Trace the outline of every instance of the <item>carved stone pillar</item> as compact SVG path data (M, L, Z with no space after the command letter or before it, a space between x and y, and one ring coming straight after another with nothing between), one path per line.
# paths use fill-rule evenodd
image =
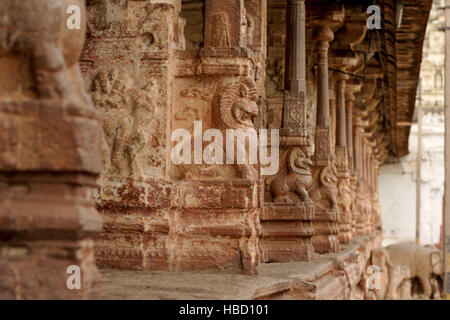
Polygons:
M347 146L348 165L351 172L353 172L354 168L354 150L353 127L353 108L355 100L355 93L361 90L361 85L358 83L352 82L347 84L346 92L345 96L346 114Z
M336 112L337 116L336 135L336 157L337 173L339 194L338 195L338 202L341 213L339 224L339 231L338 238L341 243L350 243L352 240L352 210L351 206L352 202L352 197L350 187L350 172L348 168L347 145L346 112L345 98L346 88L346 83L349 78L346 74L341 74L338 76L336 93L337 99L337 107Z
M371 140L368 145L369 149L369 167L368 165L369 172L368 183L369 187L369 191L370 211L370 216L369 233L372 234L376 231L378 217L377 210L377 205L378 201L377 196L377 191L375 188L375 163L374 154L375 142ZM369 137L372 138L374 137Z
M315 251L320 253L331 252L337 252L339 249L339 242L337 238L338 229L339 209L337 201L337 197L338 193L337 184L335 157L332 151L329 100L328 54L329 43L334 37L333 32L328 25L326 20L321 20L314 29L313 38L316 42L317 62L317 112L316 119L314 165L313 169L314 175L314 185L311 192L311 196L315 203L316 211L313 225L315 233L313 239L313 243Z
M5 8L2 1L0 11L3 18L9 16L14 25L2 25L4 32L15 36L0 39L0 47L5 49L0 56L0 266L0 299L93 299L99 297L100 275L94 262L94 242L92 238L101 230L102 223L94 202L95 180L101 169L100 144L101 135L100 126L91 101L84 89L77 60L83 48L85 28L85 14L84 1L72 1L81 8L82 28L71 30L66 28L66 1L7 1ZM81 279L79 284L76 280L77 276Z
M253 7L247 11L245 6L248 1L240 0L206 0L204 4L204 20L203 47L198 50L175 50L175 78L173 83L172 106L170 117L170 129L189 133L193 140L191 163L168 162L168 174L176 187L169 214L170 229L166 246L171 254L169 261L169 270L214 270L255 274L256 268L261 261L260 243L261 229L260 218L263 208L263 183L260 176L260 165L249 163L250 143L240 143L240 137L232 138L231 143L227 141L227 131L234 131L239 136L238 130L253 130L257 140L264 112L262 105L264 97L260 89L264 77L257 72L261 55L255 60L247 38L251 37L252 48L266 48L265 37L266 31L263 22L266 10L264 2L250 3ZM213 152L222 154L220 161L205 162L205 155L211 146L205 137L213 131L224 143ZM173 140L170 150L172 156L181 143ZM237 157L242 152L245 156L245 163L240 163ZM277 142L269 130L268 143ZM262 142L251 140L252 147ZM233 156L229 149L235 150Z
M354 113L353 123L354 153L354 182L353 184L355 193L353 217L354 220L355 232L358 236L364 234L364 206L363 179L363 146L362 142L364 131L364 122L360 113Z
M314 215L314 204L309 197L308 190L311 186L312 180L310 169L311 164L310 137L307 129L306 110L305 46L305 4L303 0L288 0L286 12L287 16L286 30L285 87L283 101L283 122L280 137L280 169L276 176L267 178L270 186L270 192L262 218L263 238L261 243L263 262L273 262L309 260L312 256L313 250L311 239L313 232L311 221Z
M361 144L361 176L359 188L361 194L358 199L360 204L359 227L359 234L365 235L370 233L370 229L371 207L370 192L370 188L368 179L369 175L369 148L367 136L366 132L361 132L360 136ZM366 127L366 121L363 127Z
M360 90L359 79L354 76L349 76L345 74L341 74L338 80L338 87L337 94L339 95L338 102L341 107L337 110L341 125L337 129L336 134L338 137L336 144L336 150L339 192L338 199L341 211L341 218L339 222L340 231L338 236L341 243L350 243L353 237L353 226L354 196L356 192L353 187L352 182L354 181L353 174L353 106L355 99L354 94ZM363 62L354 51L354 47L363 41L367 32L366 21L366 17L352 7L348 7L345 11L346 15L343 27L339 29L332 44L333 54L333 63L338 69L352 73L359 73L358 70L363 66Z
M170 270L169 262L176 253L174 247L170 245L169 234L175 227L169 211L175 196L172 182L168 178L168 153L170 145L169 117L171 113L174 72L174 48L182 46L183 34L175 3L164 1L88 1L88 13L89 25L86 44L80 62L85 80L103 124L103 171L98 181L97 206L105 222L105 227L97 240L96 253L97 264L104 267L144 270Z

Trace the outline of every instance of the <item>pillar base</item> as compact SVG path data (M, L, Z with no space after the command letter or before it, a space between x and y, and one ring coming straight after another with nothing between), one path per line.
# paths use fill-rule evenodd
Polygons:
M261 254L263 262L279 262L302 261L309 261L312 257L314 250L312 245L311 238L314 234L311 221L314 216L314 203L310 202L307 203L299 202L293 203L265 203L264 213L261 217L261 224L263 229L261 242Z
M105 223L104 232L98 237L96 253L99 266L133 270L204 271L212 271L253 274L260 261L258 246L260 227L259 223L261 187L261 181L233 180L185 181L170 185L162 181L137 181L122 182L127 185L125 193L114 193L124 200L115 203L102 200L99 210L104 217ZM144 200L160 194L159 199L148 203ZM114 190L125 190L117 186ZM139 198L143 193L148 196Z
M47 173L12 173L0 175L0 299L98 299L100 279L100 275L95 264L93 236L101 230L102 223L92 200L92 191L95 182L94 177L79 174ZM75 275L78 271L67 269L71 266L79 268L80 288L67 286L68 278ZM69 281L69 284L76 284L76 281Z
M313 224L315 234L312 238L312 242L314 247L315 252L319 253L338 252L339 250L339 241L337 236L339 232L339 228L337 222L339 218L339 212L337 208L329 209L316 208L316 212Z

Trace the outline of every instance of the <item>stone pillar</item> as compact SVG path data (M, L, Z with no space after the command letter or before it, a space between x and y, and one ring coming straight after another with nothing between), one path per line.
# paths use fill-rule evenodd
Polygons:
M170 230L166 245L170 252L169 269L174 271L189 270L208 270L254 274L261 260L259 243L261 232L260 218L263 206L263 188L259 164L247 163L251 147L235 140L229 145L226 138L228 130L259 130L263 116L261 82L264 76L258 73L258 61L247 41L250 36L252 48L266 48L264 23L266 10L264 2L252 3L252 9L247 11L243 0L206 0L204 4L204 21L203 46L199 51L189 50L175 50L175 76L173 84L172 107L170 118L170 131L181 130L190 134L193 143L191 163L177 163L172 157L180 143L174 140L169 151L168 173L176 189L176 195L172 200L169 215ZM205 136L212 132L219 135L224 143L215 154L222 153L222 158L207 163L204 156L211 146ZM238 163L236 155L242 151L246 156L246 163ZM229 146L235 151L233 157L229 151ZM250 31L248 21L254 22ZM258 142L250 142L255 146Z
M172 182L169 178L170 118L172 107L173 84L175 71L174 49L183 47L182 21L178 17L179 1L89 1L88 10L89 25L87 40L80 62L85 80L103 124L103 171L98 181L97 207L105 221L104 230L97 239L96 254L97 263L103 267L143 270L167 270L171 268L170 262L177 253L170 243L170 232L176 228L174 219L170 215L170 209L176 196Z
M351 226L351 237L353 237L355 233L355 227L354 223L355 219L356 211L355 199L358 192L356 185L357 175L355 174L354 155L354 148L353 125L353 109L355 98L355 94L359 93L361 89L361 81L358 79L352 79L346 83L345 101L346 117L346 130L347 150L349 178L349 185L351 196L351 222L349 223Z
M317 109L315 134L314 173L314 185L311 192L311 196L315 203L316 208L313 225L315 233L313 237L313 243L315 251L320 253L335 252L339 251L339 242L337 238L338 229L339 209L337 201L337 197L338 193L337 184L335 157L332 151L329 100L328 54L329 42L333 40L334 36L332 31L326 20L321 20L314 29L313 38L316 42L317 62Z
M346 83L349 78L349 76L345 74L339 74L337 82L337 92L336 94L337 98L336 119L337 117L336 124L336 146L339 146L345 148L345 157L347 152L347 139L346 116Z
M364 131L362 116L358 113L354 113L353 124L354 150L354 172L355 176L354 181L354 187L355 195L353 217L356 235L360 235L364 234L363 229L364 202L363 187L363 167L362 169L363 161L362 138Z
M306 48L305 25L305 0L288 0L286 12L286 39L285 62L285 82L283 116L283 129L285 129L306 135L306 109L305 105L306 95L306 76L305 67L306 61L305 52Z
M99 297L100 275L95 265L93 237L101 230L102 223L94 202L95 180L101 169L100 144L101 133L99 123L91 101L84 89L77 62L83 46L86 20L84 1L72 1L81 8L82 29L66 29L66 1L33 1L9 1L6 9L0 9L2 17L14 19L14 30L8 26L1 31L16 35L7 41L5 37L0 42L0 47L14 49L3 51L0 57L0 269L0 299L94 299Z
M362 147L362 171L361 188L360 186L362 197L361 201L362 205L361 228L362 235L369 234L370 230L371 207L369 177L369 150L368 137L366 132L363 132L361 141Z
M356 85L360 80L354 76L342 75L338 81L340 90L338 91L341 107L338 111L340 118L342 124L336 134L341 137L337 142L336 147L339 192L338 199L341 211L341 219L339 225L340 231L338 236L341 243L350 243L353 237L353 226L354 196L356 192L352 184L354 180L352 173L353 167L353 128L352 119L354 95L361 87ZM366 17L352 7L345 9L346 16L344 26L338 30L332 45L334 65L339 69L351 73L361 73L363 63L359 57L354 51L355 46L362 42L366 35L367 30L366 23Z
M311 221L314 215L314 204L309 197L308 190L313 182L310 170L311 160L311 143L306 120L305 37L305 4L303 0L288 0L286 12L287 16L286 30L285 87L283 101L283 122L280 137L280 169L276 176L268 178L270 187L270 197L266 205L262 218L263 238L261 243L263 262L281 262L307 260L311 259L314 250L312 245L311 238L313 231Z
M370 140L369 149L370 147L369 164L369 183L370 189L369 187L370 207L370 226L369 231L371 235L376 231L378 217L377 210L378 197L377 196L377 191L375 188L375 161L374 154L375 142Z
M352 194L350 188L350 173L348 167L347 147L346 110L345 98L346 88L346 83L349 78L346 74L339 74L337 82L337 88L336 92L337 98L337 107L336 112L337 116L336 135L336 159L337 169L338 187L339 191L338 196L338 202L341 214L339 222L339 231L338 238L340 243L350 243L353 237L352 230L352 212L351 208L352 200Z
M354 93L357 92L360 87L355 89L355 87L347 86L345 97L346 119L346 132L347 146L348 166L350 171L353 171L354 167L354 153L353 132L353 107L355 99Z

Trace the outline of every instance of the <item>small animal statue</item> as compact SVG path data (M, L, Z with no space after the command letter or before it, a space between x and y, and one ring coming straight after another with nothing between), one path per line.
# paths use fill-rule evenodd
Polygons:
M82 110L93 111L92 103L84 88L78 64L78 60L83 48L85 32L85 0L0 0L0 57L11 55L30 57L32 62L31 66L38 98L45 100L61 100L63 107L75 112ZM69 6L79 8L79 17L80 21L79 28L70 28L66 25L70 15L66 13Z
M308 191L312 185L313 180L310 171L311 161L300 148L292 148L287 155L287 167L288 173L278 176L272 181L271 190L274 202L279 202L292 203L296 198L304 202L311 201Z
M379 259L380 268L388 270L388 283L386 289L385 299L400 299L409 298L401 294L401 289L405 281L410 281L417 278L422 290L418 298L425 299L436 298L440 296L439 287L436 283L436 278L440 278L443 273L443 261L441 252L434 247L420 246L413 243L402 243L390 245L385 248L376 249L379 257L384 256L384 259ZM374 255L374 251L372 251L372 258Z
M331 209L335 208L338 209L338 204L337 197L339 192L337 186L337 172L336 167L333 163L320 169L318 177L318 186L313 190L312 194L312 198L316 203L320 203L325 209Z

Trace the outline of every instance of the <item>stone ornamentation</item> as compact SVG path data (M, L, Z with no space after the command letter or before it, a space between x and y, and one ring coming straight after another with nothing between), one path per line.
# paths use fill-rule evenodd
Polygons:
M312 185L312 178L310 170L312 163L311 161L300 148L294 148L289 151L287 158L288 160L287 167L289 172L285 175L280 175L274 179L271 185L271 190L274 198L273 202L282 202L291 203L297 201L308 202L312 200L309 197L308 191ZM293 192L297 196L292 196Z
M220 97L219 104L216 111L217 127L223 131L224 137L226 134L226 129L254 130L256 133L254 122L260 115L259 104L260 98L258 94L253 80L247 79L237 81L227 85L224 90L220 90ZM254 166L250 164L241 165L237 164L238 169L243 179L254 180L258 178L258 173ZM238 138L236 144L236 149L244 150L246 155L246 159L248 159L248 149L245 144L241 145ZM234 154L239 154L238 150ZM234 159L231 159L235 163Z

